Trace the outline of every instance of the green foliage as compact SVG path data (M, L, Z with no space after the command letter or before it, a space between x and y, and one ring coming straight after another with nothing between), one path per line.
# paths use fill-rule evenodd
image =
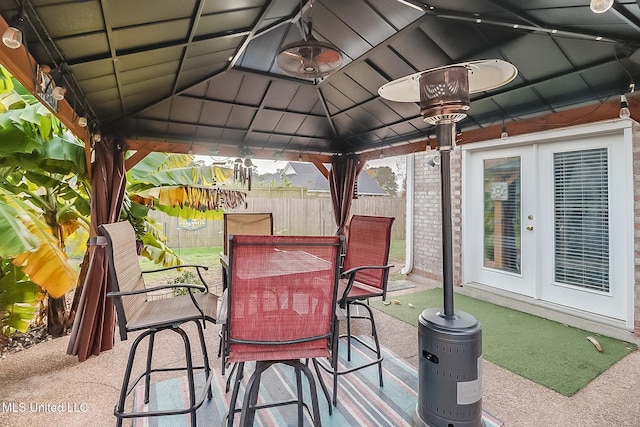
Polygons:
M39 286L30 281L20 268L12 264L10 259L0 259L0 324L2 328L2 334L9 335L17 331L26 332L34 317L38 304L38 300Z
M258 187L267 188L288 188L294 186L286 175L281 176L275 177L268 181L262 181L262 180L258 182Z
M366 169L366 172L379 183L380 186L390 195L397 195L398 186L396 180L396 175L390 167L386 166L376 167Z
M172 280L168 281L168 284L187 284L202 285L203 283L195 272L191 270L184 270L183 272ZM188 294L188 289L184 288L175 288L172 295L177 296L184 295ZM192 292L198 292L200 291L194 290Z
M30 232L26 225L20 219L22 214L18 208L14 206L16 197L15 195L7 191L0 185L0 224L0 235L3 236L0 245L0 258L12 258L24 252L36 249L40 244L39 240L34 236Z
M74 135L64 128L61 122L29 92L14 81L7 71L0 67L0 168L0 235L4 236L0 242L0 255L2 262L0 289L0 320L3 333L8 334L17 330L25 331L34 317L37 303L37 293L43 289L55 296L62 295L75 283L75 272L68 262L63 250L65 237L78 228L82 223L86 224L90 209L88 198L83 180L87 171L84 146Z

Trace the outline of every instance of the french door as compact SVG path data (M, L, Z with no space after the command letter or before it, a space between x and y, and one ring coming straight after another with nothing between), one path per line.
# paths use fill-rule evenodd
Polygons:
M465 258L465 263L470 263L473 281L520 294L530 296L535 296L535 248L534 237L536 213L535 208L535 185L533 165L534 150L532 146L477 152L472 153L469 169L470 178L466 201L473 207L464 228L473 231L466 240L467 246L473 248Z
M629 162L631 147L621 132L581 136L577 139L539 143L496 149L466 150L465 156L465 207L464 248L465 280L482 284L550 303L632 324L633 278L633 202L631 166Z

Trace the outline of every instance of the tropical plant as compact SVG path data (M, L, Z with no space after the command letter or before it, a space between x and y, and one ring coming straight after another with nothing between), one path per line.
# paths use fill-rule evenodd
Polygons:
M48 295L51 299L46 306L51 308L64 307L64 295L74 284L76 275L64 252L64 238L79 226L81 222L88 214L88 207L81 182L86 170L84 156L84 148L71 133L65 130L60 122L32 96L15 84L4 70L0 68L0 88L4 91L0 96L0 167L3 173L0 182L0 229L6 230L0 243L1 272L0 307L3 333L9 333L15 330L24 330L33 318L38 302ZM35 284L41 291L39 299L31 297ZM56 321L55 316L47 316L48 320Z

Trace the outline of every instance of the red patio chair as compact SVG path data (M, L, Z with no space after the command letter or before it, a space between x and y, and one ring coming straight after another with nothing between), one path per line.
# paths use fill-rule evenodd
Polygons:
M230 239L229 262L229 283L227 297L227 332L224 342L224 363L237 365L229 412L227 416L227 425L232 427L234 414L241 411L240 426L253 425L256 409L298 403L298 424L303 425L304 408L310 409L303 401L301 386L301 373L307 377L311 393L313 425L320 426L320 420L315 381L309 367L300 359L328 358L331 339L334 330L337 295L339 248L341 244L340 238L335 236L262 236L232 235ZM297 382L297 399L280 402L270 402L256 405L261 374L274 364L285 364L294 368ZM241 408L236 408L245 362L256 361L256 368L247 383Z
M354 215L351 220L348 229L347 247L343 262L339 291L339 307L338 320L346 320L346 334L340 335L336 334L332 347L332 359L330 368L323 364L319 365L333 375L333 403L337 405L337 388L339 376L378 364L380 386L383 387L382 366L383 357L381 351L372 310L367 303L370 298L379 297L386 301L387 286L389 271L392 266L388 262L391 238L391 228L395 218L391 217L364 216ZM347 347L347 360L351 361L351 339L357 340L374 353L375 357L370 361L361 365L348 367L340 370L338 366L338 346L340 339L345 339ZM351 319L367 319L371 325L371 333L374 343L373 347L358 337L351 334Z
M128 221L99 225L99 232L106 238L109 258L109 269L112 280L112 290L106 295L112 298L115 305L121 340L126 340L129 332L141 331L132 344L129 355L119 399L114 409L114 414L117 418L117 425L121 426L124 418L151 417L189 413L191 417L191 425L196 426L196 410L203 404L205 397L212 398L210 383L213 375L210 368L203 332L205 321L215 322L218 298L210 293L201 273L205 266L189 265L176 266L168 268L195 267L203 285L185 284L171 284L146 288L142 273L161 271L165 269L142 272L139 265L136 247L135 231ZM145 380L144 404L148 403L152 373L169 371L186 371L189 390L189 406L180 409L139 412L125 412L125 404L127 398L141 379ZM173 331L180 335L184 343L185 365L173 368L152 368L155 334L165 330ZM194 322L197 326L198 335L203 355L203 366L194 366L189 338L182 325L188 322ZM132 382L131 377L137 348L143 339L149 337L149 343L147 349L145 371ZM162 299L148 299L147 295L153 291L173 288L186 289L188 294ZM205 374L205 387L198 399L196 395L193 370L203 370Z
M243 212L239 213L225 213L223 217L223 227L224 231L223 242L223 252L221 255L222 272L223 296L226 289L228 280L225 266L228 261L228 240L230 235L273 235L273 214L270 212L250 213ZM225 332L224 319L220 319L219 323L223 324L220 334L222 336ZM218 357L222 356L222 338L218 350ZM224 364L221 374L225 374Z

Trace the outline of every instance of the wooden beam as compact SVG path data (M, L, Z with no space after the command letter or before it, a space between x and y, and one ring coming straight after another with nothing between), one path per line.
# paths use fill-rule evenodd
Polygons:
M329 177L329 170L325 167L324 163L330 163L332 159L320 156L309 156L309 157L308 161L312 162L327 180Z
M127 150L141 150L147 152L158 152L201 155L205 156L238 157L240 146L226 145L211 143L195 143L191 144L182 142L174 142L145 139L125 139ZM302 154L298 151L284 151L271 148L258 149L254 147L250 147L256 159L268 159L288 161L303 161L327 163L331 162L331 156L322 154Z
M145 157L152 152L151 150L144 148L136 150L130 157L128 157L125 161L125 170L128 171L137 164Z
M545 131L618 118L620 109L620 99L616 99L605 103L580 107L546 115L524 119L505 123L509 137L519 135ZM458 139L458 145L495 139L499 139L502 131L502 123L487 128L464 131ZM640 96L627 96L632 120L640 121Z

